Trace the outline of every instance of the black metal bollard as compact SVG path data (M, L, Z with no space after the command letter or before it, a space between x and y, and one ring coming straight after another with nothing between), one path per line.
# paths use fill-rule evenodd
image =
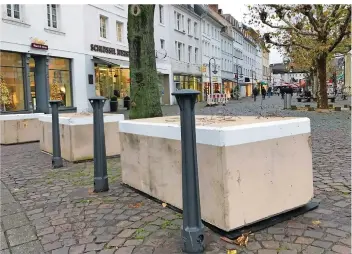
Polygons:
M183 251L187 253L202 253L204 250L204 226L201 220L200 200L199 189L196 142L195 119L195 114L194 109L197 96L200 92L188 89L183 89L172 93L176 98L180 109L181 129L182 159L182 186L183 208L183 225L181 229L184 247L183 245Z
M59 103L61 103L61 101L57 100L52 100L48 102L51 104L52 118L52 143L53 147L52 166L54 168L58 168L63 167L63 161L61 157L60 133L59 126L59 118L58 111Z
M105 141L104 126L103 112L103 108L106 98L101 96L97 97L89 98L89 102L90 102L93 108L93 117L94 125L93 129L94 141L94 192L101 192L108 191L109 189L107 172L106 153Z

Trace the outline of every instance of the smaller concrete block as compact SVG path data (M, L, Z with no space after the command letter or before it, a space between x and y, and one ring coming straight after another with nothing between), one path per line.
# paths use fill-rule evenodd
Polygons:
M41 113L37 113L33 114L18 114L0 115L0 126L1 134L0 132L1 140L1 144L13 144L39 141L40 137L38 116L44 115Z
M335 107L335 111L341 111L341 107Z
M61 147L61 155L65 160L74 162L78 161L91 160L94 158L93 136L93 114L88 113L85 114L73 113L67 114L60 114L59 117L60 141ZM105 136L106 156L115 156L120 154L119 129L118 122L125 119L123 114L104 114L104 130ZM52 154L52 130L51 115L45 115L39 118L40 124L40 147L42 151Z

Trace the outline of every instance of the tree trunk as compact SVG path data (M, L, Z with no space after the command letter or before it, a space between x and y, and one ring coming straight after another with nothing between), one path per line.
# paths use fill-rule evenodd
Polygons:
M318 79L319 84L318 85L318 91L317 96L318 94L317 101L317 108L324 109L328 109L328 100L327 93L326 76L326 72L327 54L325 53L321 53L316 60L317 65Z
M154 11L155 5L128 5L128 22L127 26L128 30L129 56L130 60L131 100L131 107L129 115L130 119L157 117L163 116L162 115L160 100L160 93L158 81L158 77L156 67L154 37Z

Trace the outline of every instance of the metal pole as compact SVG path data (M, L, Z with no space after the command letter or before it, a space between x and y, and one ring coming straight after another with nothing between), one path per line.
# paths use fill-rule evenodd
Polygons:
M212 87L211 72L211 59L213 58L210 58L209 61L209 79L210 91L211 99L213 95Z
M51 106L52 114L52 143L53 147L52 166L54 168L58 168L63 167L63 161L61 157L60 135L59 124L59 117L58 110L59 104L62 101L58 100L52 100L48 102Z
M89 102L90 102L93 108L93 121L94 127L93 125L94 145L94 192L101 192L108 191L109 189L107 171L106 153L105 140L104 127L103 108L106 98L100 96L98 97L89 98Z
M195 90L185 89L172 93L176 98L180 109L181 131L182 163L182 187L183 209L183 225L181 229L183 241L183 251L187 253L202 253L204 250L204 226L201 220L199 185L198 174L197 155L196 142L195 119L195 112L194 110L196 98L199 92Z

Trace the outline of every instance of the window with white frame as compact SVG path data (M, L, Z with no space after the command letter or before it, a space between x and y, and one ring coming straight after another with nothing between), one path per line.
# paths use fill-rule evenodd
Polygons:
M190 35L191 33L191 19L188 18L187 21L187 34Z
M215 56L214 49L214 45L212 45L212 56Z
M197 38L198 38L198 23L196 22L194 22L194 37Z
M214 27L211 28L212 32L212 38L214 38Z
M7 4L6 6L6 10L7 16L8 18L12 18L20 20L21 18L21 6L18 4Z
M181 61L182 59L183 61L183 49L184 45L180 42L175 41L177 42L175 42L176 52L176 56L177 60Z
M202 22L202 32L205 33L206 31L206 27L204 19Z
M105 38L106 40L107 36L107 24L108 18L104 16L100 15L100 36L101 38Z
M163 49L165 48L165 40L164 39L160 39L160 43L161 47L160 45L161 49Z
M198 48L195 47L195 63L198 63Z
M159 22L162 24L164 24L164 6L163 5L159 5Z
M48 27L57 29L58 27L58 5L54 4L47 4L47 21Z
M184 15L181 14L175 11L174 13L175 19L175 29L182 32L183 30L184 32Z
M117 40L118 42L122 42L123 40L123 23L117 21L116 24L116 28Z
M207 35L210 35L210 24L208 22L207 27Z
M191 63L192 50L192 46L188 46L188 62Z

